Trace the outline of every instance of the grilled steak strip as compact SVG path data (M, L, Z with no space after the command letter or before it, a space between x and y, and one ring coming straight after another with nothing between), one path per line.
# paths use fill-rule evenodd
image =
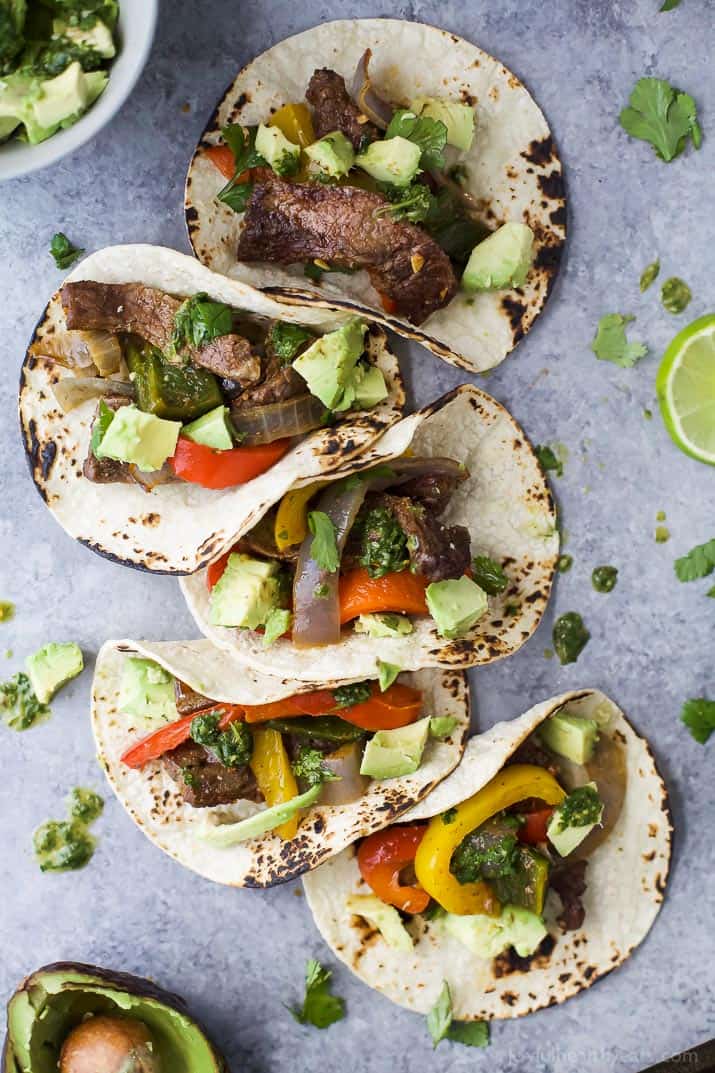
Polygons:
M356 188L284 182L276 177L256 184L244 218L237 251L238 261L262 261L285 264L321 259L339 267L358 267L366 269L376 290L394 302L397 312L415 324L421 324L431 313L447 305L456 292L457 281L448 257L430 236L412 224L394 221L389 214L375 215L389 203L380 195Z
M564 931L577 930L582 926L585 916L585 908L582 901L582 897L587 887L585 876L588 862L584 859L563 862L553 869L549 877L549 884L557 893L562 903L562 914L558 917L558 922Z
M193 690L190 686L176 678L174 680L174 689L176 706L178 714L182 717L197 712L211 708L213 703L211 699Z
M458 484L463 478L459 478L445 474L423 474L404 483L399 486L401 494L413 500L417 500L426 506L433 515L439 515L445 510ZM464 479L468 475L465 469Z
M255 778L249 766L227 767L219 762L208 750L192 741L188 741L160 758L166 771L179 788L185 801L195 807L209 807L245 799L257 802L263 801L263 796L258 788Z
M123 284L110 284L91 281L78 281L64 284L60 293L68 328L73 329L131 333L138 335L163 351L167 350L172 341L175 315L183 302L157 289L133 283ZM261 359L253 352L250 342L238 334L229 334L215 339L199 348L187 347L188 353L194 362L220 376L237 380L243 388L256 382L261 378Z
M316 69L313 74L306 91L306 98L313 108L313 121L316 137L320 138L337 130L342 132L352 144L356 153L380 136L377 127L363 116L359 108L348 93L344 78L332 69Z
M90 446L87 456L83 464L83 477L95 483L135 483L129 464L111 459L97 459ZM129 404L131 400L124 396L110 396L105 396L102 400L108 408L115 412L122 407ZM92 423L92 432L99 415L99 402Z
M391 512L407 537L407 545L412 569L432 582L460 578L471 565L470 532L465 526L447 527L425 506L406 497L387 494L381 497L380 503Z

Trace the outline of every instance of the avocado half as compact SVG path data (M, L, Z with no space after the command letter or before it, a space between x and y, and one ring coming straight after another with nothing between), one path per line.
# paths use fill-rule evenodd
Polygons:
M229 1073L226 1063L202 1028L190 1015L183 999L159 987L147 979L90 965L71 962L58 962L40 968L25 979L9 1001L7 1009L7 1033L2 1055L1 1073L56 1073L61 1046L69 1032L89 1015L102 1013L131 1016L144 1022L151 1032L162 1067L168 1073Z

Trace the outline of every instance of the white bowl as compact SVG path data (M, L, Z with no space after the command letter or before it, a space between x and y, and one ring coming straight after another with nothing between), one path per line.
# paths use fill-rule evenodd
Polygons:
M65 130L61 130L42 143L31 145L14 138L0 145L0 181L27 174L55 162L70 153L90 139L111 120L132 91L147 60L154 34L158 12L159 0L120 0L119 33L119 53L109 69L108 85L98 100L75 124Z

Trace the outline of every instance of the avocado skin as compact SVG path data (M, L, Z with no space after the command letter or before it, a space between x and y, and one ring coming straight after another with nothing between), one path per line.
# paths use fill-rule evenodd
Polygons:
M100 980L113 990L126 993L141 999L150 999L174 1010L195 1026L205 1039L211 1051L213 1062L211 1073L231 1073L230 1068L200 1022L191 1016L183 998L162 988L148 979L131 974L107 969L89 964L66 961L47 964L27 976L18 987L11 998L20 992L27 991L34 985L42 983L43 974L64 972L84 975ZM5 1037L0 1064L0 1073L22 1073L12 1053L11 1039L8 1032Z

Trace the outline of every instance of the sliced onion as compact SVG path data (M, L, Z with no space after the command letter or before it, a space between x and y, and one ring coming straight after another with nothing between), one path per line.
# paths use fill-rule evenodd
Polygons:
M559 756L560 780L568 791L591 782L595 782L604 807L601 825L596 827L569 857L575 859L588 857L610 834L619 818L625 797L627 778L625 751L617 741L606 733L601 733L593 757L586 765L580 765Z
M298 647L336 644L340 641L339 568L331 573L322 569L311 555L313 537L309 532L300 547L293 588L294 623L293 628L293 643ZM331 486L317 500L315 508L327 514L334 526L339 557L345 546L348 535L367 493L369 481L357 482L355 488L341 481Z
M75 378L66 376L51 386L52 390L63 412L67 413L91 399L95 399L109 395L120 395L134 399L136 395L135 387L131 382L93 377L79 377Z
M307 393L294 398L245 410L241 409L232 411L232 421L241 438L241 443L247 445L267 444L279 439L302 435L319 427L325 422L326 408L322 402L314 396Z
M393 106L381 98L372 88L371 82L368 71L369 64L372 54L371 49L366 49L359 61L356 70L350 89L350 93L360 109L376 126L383 130L387 129L392 118L394 110Z
M117 337L110 332L73 330L45 337L31 346L30 351L33 355L49 357L65 367L76 369L87 369L93 365L101 376L108 376L119 371L122 360L122 351Z
M353 742L343 746L336 751L324 757L324 765L338 778L324 782L320 805L338 805L349 804L362 798L370 782L369 778L359 773L362 757L362 743Z
M160 470L155 471L143 472L134 464L128 464L128 468L130 475L134 481L148 492L151 492L157 486L177 481L178 479L167 462Z
M470 474L464 465L451 458L445 457L403 457L396 461L387 463L397 476L391 483L396 485L423 475L449 476L458 481L466 480Z
M479 207L476 199L466 190L443 172L435 169L428 169L427 173L437 186L448 190L461 204L466 211L468 216L481 222Z

